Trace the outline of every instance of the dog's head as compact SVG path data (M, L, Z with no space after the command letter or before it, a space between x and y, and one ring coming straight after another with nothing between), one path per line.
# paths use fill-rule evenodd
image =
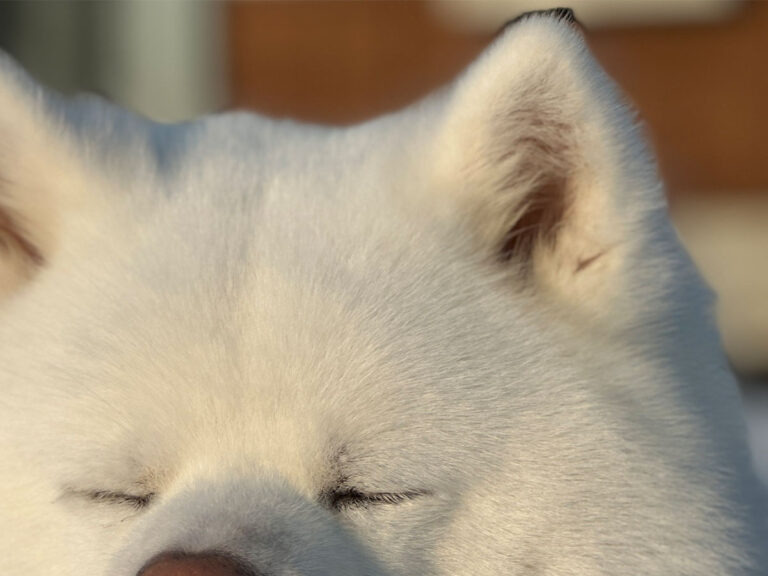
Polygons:
M46 93L4 60L0 82L0 496L0 571L9 576L261 575L746 574L758 564L761 522L735 392L710 317L711 298L687 259L666 217L661 183L636 124L563 12L530 16L512 25L453 86L399 113L348 129L325 129L232 113L178 126L159 126L92 99L65 101Z

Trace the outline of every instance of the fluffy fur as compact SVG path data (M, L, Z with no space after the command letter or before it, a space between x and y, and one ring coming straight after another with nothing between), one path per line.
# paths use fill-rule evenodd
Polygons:
M300 575L756 575L768 572L765 501L752 472L737 391L711 320L711 298L670 227L656 170L629 112L573 27L557 18L533 15L511 26L454 85L402 112L347 129L318 128L241 113L220 115L177 126L158 126L95 99L64 101L34 85L6 59L0 63L0 456L0 572L5 576L134 576L153 558L166 552L226 553L265 576Z

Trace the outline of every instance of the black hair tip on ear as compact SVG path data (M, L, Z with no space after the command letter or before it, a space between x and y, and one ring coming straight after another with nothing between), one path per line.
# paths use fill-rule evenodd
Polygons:
M540 17L551 18L571 24L575 24L578 25L579 23L575 16L573 9L565 7L552 8L552 9L532 11L527 12L520 15L504 24L501 30L505 30L518 23L531 17Z
M562 20L568 23L576 23L575 15L573 9L565 7L559 7L548 11L547 15L557 19Z

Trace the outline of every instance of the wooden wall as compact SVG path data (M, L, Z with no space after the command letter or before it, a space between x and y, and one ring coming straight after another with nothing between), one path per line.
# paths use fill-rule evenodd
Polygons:
M325 123L350 123L400 107L450 80L492 40L492 35L466 35L445 26L422 1L337 2L317 1L309 2L233 2L228 5L229 55L232 100L235 107L255 108L266 113ZM626 90L650 128L659 153L662 169L673 194L692 191L699 193L768 191L768 2L749 2L732 20L710 25L589 30L587 39L601 62Z

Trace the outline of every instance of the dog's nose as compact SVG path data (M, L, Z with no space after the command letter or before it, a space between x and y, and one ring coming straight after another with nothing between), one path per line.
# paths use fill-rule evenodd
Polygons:
M223 555L214 553L202 554L166 553L151 560L136 576L256 576L255 573L236 560Z

